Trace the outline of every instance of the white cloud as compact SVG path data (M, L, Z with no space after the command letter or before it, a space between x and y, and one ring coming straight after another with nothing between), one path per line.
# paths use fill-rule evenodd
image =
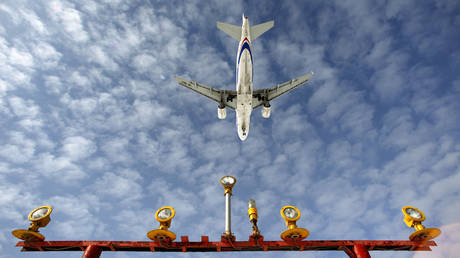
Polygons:
M131 206L135 205L135 201L141 199L143 195L142 192L142 187L136 182L138 179L142 179L137 172L131 171L132 172L119 175L111 172L104 173L101 177L96 180L92 187L94 188L96 192L109 198L116 198L122 203L127 206Z
M43 35L47 35L48 33L48 31L46 27L40 19L33 11L29 10L21 10L20 12L22 15L30 24L36 31Z
M62 54L56 50L53 46L45 42L41 42L34 46L33 47L33 51L35 56L40 60L42 65L46 68L53 68L57 66L62 56Z
M81 136L74 136L70 137L67 137L63 142L62 151L70 160L75 161L86 158L94 153L97 149L95 145L92 141Z
M8 135L10 140L9 143L3 145L0 149L0 155L10 161L16 163L24 163L30 161L34 155L36 150L36 142L26 137L23 133L19 132L12 132Z
M88 33L85 31L80 13L79 11L58 0L54 0L48 3L48 13L53 19L56 22L60 25L62 25L63 29L68 33L71 39L80 42L86 42L89 38Z
M15 115L19 117L23 117L34 118L39 115L40 111L40 110L39 106L35 105L35 103L31 100L25 100L21 98L13 96L8 99L9 103L10 106Z
M35 169L48 178L56 181L62 184L69 185L74 185L77 181L82 179L87 176L84 171L82 171L80 167L74 163L68 157L58 156L48 153L41 153L34 160L34 165Z
M457 222L460 149L458 138L459 82L454 70L458 48L447 35L457 20L452 3L396 3L312 2L307 5L287 3L277 5L264 3L264 10L255 14L245 10L252 24L275 19L275 27L254 43L255 89L270 87L313 70L316 74L308 84L274 101L272 119L261 119L259 109L252 114L251 132L247 142L238 141L232 110L225 121L216 120L216 104L176 84L173 76L177 74L222 89L234 89L235 50L237 43L214 27L217 19L238 25L241 21L243 2L225 1L215 5L189 2L179 5L168 2L132 4L126 1L72 2L60 0L33 4L0 4L0 78L0 201L4 208L0 213L6 220L0 224L1 232L9 232L13 224L27 224L25 216L30 209L47 201L54 206L52 221L45 232L48 239L146 240L145 233L158 225L154 220L154 210L164 205L173 206L177 212L171 229L178 235L188 235L194 240L205 234L218 241L224 225L224 195L218 180L223 174L234 174L238 180L233 196L233 228L238 240L245 240L250 231L246 206L248 197L256 197L261 217L259 223L266 240L277 240L285 227L278 211L283 205L294 204L303 212L298 225L311 230L310 239L406 239L410 232L402 222L401 206L411 204L427 213L426 227ZM10 236L0 234L1 252L10 257L18 253ZM256 1L244 4L249 11L261 4ZM289 253L296 257L306 253Z
M8 58L11 64L16 65L22 66L28 68L30 68L34 66L34 62L33 57L30 53L19 50L15 48L13 48L9 50L11 51Z

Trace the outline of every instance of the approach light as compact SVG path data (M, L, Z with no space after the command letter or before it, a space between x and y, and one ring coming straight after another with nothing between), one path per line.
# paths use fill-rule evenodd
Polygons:
M221 177L219 181L221 185L225 188L224 194L225 198L225 231L222 236L223 239L232 240L233 242L234 238L234 237L231 231L231 201L232 189L236 182L236 178L232 176L228 175Z
M220 180L221 185L225 188L225 190L224 194L228 193L232 194L232 188L235 184L236 182L236 178L232 176L228 175L227 176L223 176Z
M310 232L306 229L297 227L296 222L300 218L301 214L299 210L296 207L292 206L285 206L280 210L281 215L285 221L288 228L289 229L281 233L281 238L286 241L290 241L301 240L308 237L309 233Z
M256 201L252 198L248 200L248 214L250 222L253 224L252 229L252 236L256 237L260 235L260 232L257 225L258 216L257 215Z
M415 228L416 231L409 236L410 241L428 241L435 238L441 234L440 229L436 228L426 228L420 223L425 220L425 216L423 212L414 207L409 206L405 206L401 209L404 215L404 221L407 226Z
M52 206L42 206L35 209L28 215L28 220L32 222L29 226L28 230L22 229L13 230L12 233L14 236L22 240L29 241L42 241L46 238L42 234L38 233L38 228L47 226L50 221L50 215L52 211Z
M147 237L152 240L157 241L161 241L163 240L168 241L172 241L176 239L176 235L172 232L168 230L171 224L171 220L173 219L175 215L175 211L172 207L166 206L161 208L156 211L155 216L156 220L161 223L160 224L159 229L152 230L147 233Z

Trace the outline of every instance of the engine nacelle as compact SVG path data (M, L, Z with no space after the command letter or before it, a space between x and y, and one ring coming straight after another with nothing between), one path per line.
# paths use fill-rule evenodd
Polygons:
M271 109L270 106L266 107L267 106L263 106L261 112L263 118L269 118L271 113Z
M218 115L218 118L221 119L221 120L226 118L226 109L225 107L221 108L219 106L217 111Z

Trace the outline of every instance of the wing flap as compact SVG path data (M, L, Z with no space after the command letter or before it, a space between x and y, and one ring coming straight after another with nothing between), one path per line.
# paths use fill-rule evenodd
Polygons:
M253 92L253 107L254 109L269 101L270 101L279 96L290 91L295 88L307 82L313 76L313 72L310 73L283 83L271 88L257 90Z
M220 106L224 105L232 109L236 109L236 95L237 97L236 91L228 90L221 90L199 83L194 81L188 80L178 77L176 77L176 81L181 85L202 95L208 98L217 102Z

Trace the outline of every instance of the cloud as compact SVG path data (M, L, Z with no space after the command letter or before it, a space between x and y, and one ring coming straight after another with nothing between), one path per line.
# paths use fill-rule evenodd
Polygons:
M263 11L254 12L263 2L222 1L218 4L162 2L131 4L125 1L79 2L57 1L0 5L0 166L0 215L6 220L0 223L1 232L11 232L11 225L27 225L26 214L37 205L53 204L52 221L44 232L49 240L71 239L146 240L145 232L158 226L154 219L155 210L165 205L174 206L176 213L171 229L178 235L188 235L196 242L202 234L217 242L224 228L224 195L218 179L225 174L235 175L238 181L232 196L232 228L238 240L245 240L250 232L246 203L250 197L256 198L260 214L259 224L266 240L277 240L285 227L278 211L285 205L296 205L303 213L298 225L311 231L310 239L407 239L408 231L402 221L401 206L410 204L422 209L427 215L427 226L455 224L458 209L459 141L457 114L459 94L459 78L455 70L456 58L459 52L454 33L458 20L455 1L439 3L391 2L377 3L352 1L266 4ZM315 74L309 83L272 102L272 118L262 119L258 110L253 111L250 136L244 143L237 139L233 110L223 122L216 119L216 104L178 85L173 76L179 75L222 89L234 89L236 42L215 27L217 20L239 25L243 11L253 24L275 19L275 27L254 42L254 89L272 87L313 70ZM18 254L10 235L0 234L1 252L9 257ZM306 253L289 253L296 257ZM344 255L340 252L326 255Z
M86 42L89 38L88 33L85 31L80 13L79 11L58 0L55 0L48 3L48 10L47 8L48 13L53 20L55 22L62 26L65 32L68 33L69 38L78 42Z
M73 161L83 159L91 155L97 150L95 145L92 141L80 136L71 136L73 137L68 137L63 141L62 152Z
M105 173L99 178L95 182L92 186L99 195L104 195L110 198L116 198L119 202L123 203L128 206L134 205L135 201L141 199L143 195L142 192L142 188L137 181L143 178L137 173L138 172L125 170L118 174L110 172Z
M43 35L48 35L49 33L46 27L37 15L33 11L29 10L22 10L21 13L22 15L30 24L36 31Z

